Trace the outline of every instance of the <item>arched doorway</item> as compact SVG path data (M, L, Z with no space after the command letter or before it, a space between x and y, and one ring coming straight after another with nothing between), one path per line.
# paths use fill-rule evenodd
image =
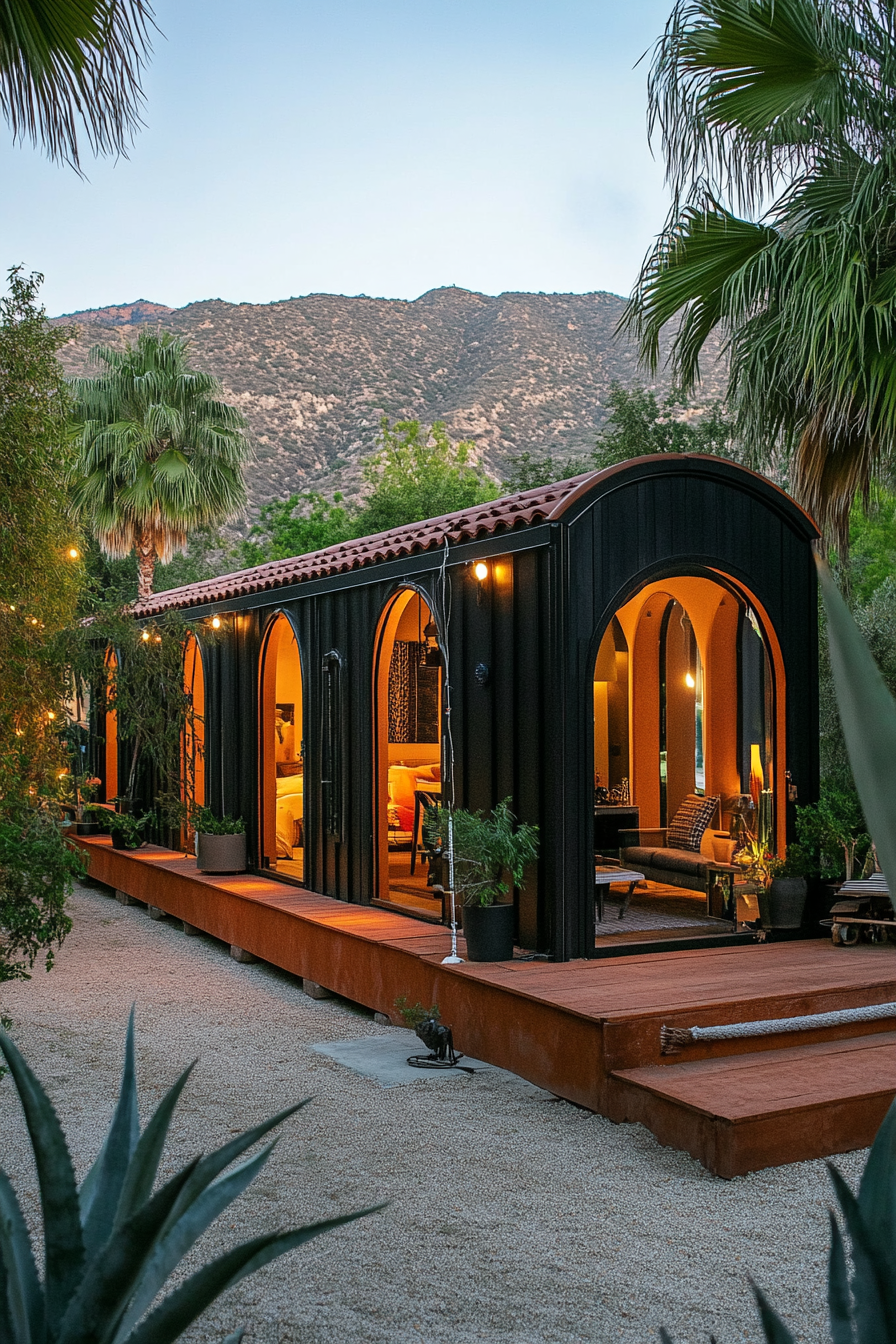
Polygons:
M204 668L201 647L193 634L189 634L185 645L184 668L184 685L190 704L183 742L182 796L187 805L204 806L206 802L205 721L206 704Z
M646 939L700 933L700 923L720 914L708 900L707 873L693 874L690 886L665 850L679 847L665 833L682 828L686 814L698 812L695 856L710 863L728 863L735 847L732 834L746 822L753 831L764 824L771 849L783 847L786 826L784 764L777 742L783 743L784 677L778 641L754 598L731 579L708 574L677 576L650 583L616 611L601 640L594 667L595 852L627 862L632 869L650 868L649 848L654 848L654 868L677 874L665 884L654 880L631 895L634 904L612 930L598 925L598 937L638 935ZM744 892L740 919L756 918L755 900ZM630 859L637 846L641 861ZM690 910L685 892L694 897Z
M437 629L433 614L424 597L414 589L404 589L394 597L381 619L376 646L374 677L376 711L375 790L375 824L377 867L376 899L421 918L440 922L443 915L441 893L432 890L428 865L421 846L421 822L427 803L442 799L442 672Z
M262 650L261 685L261 732L260 755L262 866L291 881L304 881L304 752L303 681L301 659L295 632L289 619L281 612L269 626Z
M118 797L119 787L118 757L119 751L117 720L117 712L115 706L115 682L118 666L118 659L113 649L109 649L105 657L105 709L103 717L103 771L104 801L111 804Z

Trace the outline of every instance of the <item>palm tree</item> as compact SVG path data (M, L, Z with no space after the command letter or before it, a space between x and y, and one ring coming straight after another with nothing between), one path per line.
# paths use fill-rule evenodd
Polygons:
M143 99L139 76L150 50L149 35L153 12L147 0L5 0L0 9L0 105L16 140L28 139L42 146L51 159L66 162L80 172L78 128L81 123L94 154L123 154L140 123L139 108Z
M72 380L76 420L79 426L77 461L72 473L74 502L90 521L105 554L120 558L137 549L139 602L152 594L156 560L167 562L176 550L185 548L189 529L222 523L243 505L246 499L242 471L249 457L249 442L242 414L222 400L219 380L190 368L187 361L188 340L160 331L141 331L135 344L119 350L104 346L93 347L90 359L107 370L98 377Z
M896 459L896 90L896 8L891 0L679 0L654 53L649 85L649 128L661 134L673 203L665 226L644 264L623 323L639 336L644 362L656 367L661 329L674 322L671 355L674 374L685 392L699 380L701 355L712 332L719 332L729 363L729 403L739 433L756 465L776 464L788 473L790 486L836 544L846 546L850 508L857 493L866 498L874 477L887 479Z

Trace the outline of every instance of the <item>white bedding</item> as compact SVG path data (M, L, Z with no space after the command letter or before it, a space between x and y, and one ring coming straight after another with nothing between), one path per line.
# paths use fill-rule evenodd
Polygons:
M295 822L303 819L303 774L276 778L276 829L277 855L281 858L292 858L295 832Z

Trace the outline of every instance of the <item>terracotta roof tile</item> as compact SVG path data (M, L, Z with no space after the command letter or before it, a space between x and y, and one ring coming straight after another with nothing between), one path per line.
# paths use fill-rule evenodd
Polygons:
M598 473L587 473L546 487L539 487L468 509L288 559L280 560L160 593L133 608L137 616L157 615L167 610L221 602L310 580L345 573L384 561L403 558L443 546L446 540L451 546L542 522L569 496L577 493L584 482Z

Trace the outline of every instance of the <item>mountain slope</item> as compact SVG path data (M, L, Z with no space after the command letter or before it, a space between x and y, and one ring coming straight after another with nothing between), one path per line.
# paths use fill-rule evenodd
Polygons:
M227 397L244 410L258 445L248 481L252 513L265 501L308 489L356 491L360 479L359 462L373 447L380 417L444 420L453 438L472 438L485 465L497 473L507 452L565 455L590 449L605 415L606 397L612 382L643 382L665 394L668 378L651 379L638 369L634 344L613 335L625 301L608 293L570 294L508 293L492 297L456 288L432 289L413 302L318 294L265 305L202 301L172 311L145 301L68 317L79 324L79 335L61 352L68 374L90 373L87 356L91 344L132 341L142 321L162 321L164 328L191 338L194 363L222 379ZM724 381L719 365L709 369L703 392L708 398L721 395Z

